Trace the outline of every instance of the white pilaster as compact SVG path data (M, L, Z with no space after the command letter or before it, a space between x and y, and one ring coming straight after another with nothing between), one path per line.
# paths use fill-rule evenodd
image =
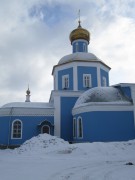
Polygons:
M131 86L131 94L133 101L133 105L134 117L134 128L135 126L135 85L133 86Z
M54 101L54 109L55 107L54 112L54 126L55 124L54 129L54 135L58 137L62 136L61 135L61 117L60 112L61 114L60 100L60 96L55 96Z

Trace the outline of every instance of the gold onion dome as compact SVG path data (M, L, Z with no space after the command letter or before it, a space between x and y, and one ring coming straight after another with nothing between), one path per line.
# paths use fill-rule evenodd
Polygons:
M80 22L81 21L77 21L79 22L79 24L78 28L74 29L70 34L70 38L69 36L71 43L71 45L73 41L79 39L83 39L87 41L88 41L89 44L90 39L90 35L89 31L81 27Z

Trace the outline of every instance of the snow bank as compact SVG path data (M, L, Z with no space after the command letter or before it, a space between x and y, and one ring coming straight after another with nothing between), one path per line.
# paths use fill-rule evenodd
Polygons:
M47 153L56 151L60 153L61 152L65 153L69 153L70 151L70 146L68 142L63 140L63 139L53 136L52 136L48 134L39 134L38 136L34 137L29 140L28 140L21 145L20 147L15 149L15 153L16 152L20 154L25 153L30 154L34 154L32 153L36 154Z

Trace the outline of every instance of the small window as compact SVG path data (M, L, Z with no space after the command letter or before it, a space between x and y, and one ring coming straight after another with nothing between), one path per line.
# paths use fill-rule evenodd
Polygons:
M106 77L103 77L103 86L106 87L107 85Z
M86 52L86 45L87 44L83 43L83 52Z
M62 89L68 89L69 87L69 75L66 75L62 76Z
M22 122L19 120L15 120L14 122L13 120L12 127L12 138L19 139L23 138L22 137Z
M50 126L46 125L45 125L43 126L42 126L41 131L42 135L44 133L50 134Z
M76 135L76 118L73 118L73 136L75 139Z
M78 52L78 42L77 44L76 42L75 47L76 52Z
M88 88L92 86L91 81L91 74L83 74L83 87Z
M83 136L83 129L82 118L80 116L78 119L78 138L82 138Z

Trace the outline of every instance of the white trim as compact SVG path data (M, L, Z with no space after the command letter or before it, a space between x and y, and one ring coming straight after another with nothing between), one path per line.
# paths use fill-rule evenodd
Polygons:
M27 107L25 108L21 107L23 108L19 107L21 108L14 107L13 109L12 107L12 116L54 116L54 107L53 109L49 108L51 109L47 108L27 108ZM0 111L0 116L10 116L10 114L11 108L1 108Z
M49 128L49 135L50 133L50 126L48 125L43 125L41 128L41 132L43 135L43 127L45 127L45 126Z
M20 119L16 119L12 121L12 125L11 134L11 139L22 139L22 135L23 125L22 121ZM21 124L21 137L19 138L14 138L13 135L13 124L17 121L19 121Z
M129 86L131 90L131 96L133 100L133 104L134 114L134 128L135 126L135 84L130 86Z
M88 46L88 44L87 40L81 39L76 39L78 40L74 40L72 43L72 44L78 42L83 42L87 43Z
M77 122L76 118L73 118L73 138L76 138L76 130L77 128L76 129L77 123L75 122Z
M79 139L83 139L83 126L82 117L80 115L77 119L77 138ZM79 128L79 120L81 120L81 129L82 131L81 132L82 136L80 138L79 133L80 135Z
M129 104L119 104L115 103L111 104L112 103L107 103L101 102L103 103L87 103L81 104L83 105L75 108L73 108L72 113L73 116L80 113L88 112L103 111L133 111L134 107L133 105Z
M65 69L72 68L74 68L75 66L79 66L94 67L98 67L102 69L107 72L108 72L111 70L103 64L101 63L104 63L100 60L95 60L87 61L87 60L83 62L83 60L78 61L80 60L72 60L74 61L70 61L70 63L67 63L54 66L54 69L53 74L58 73L58 71ZM58 78L57 75L56 78Z
M54 101L54 105L55 109L54 114L54 122L55 126L54 131L54 135L58 137L61 137L61 113L60 115L61 111L60 97L59 96L55 96Z

